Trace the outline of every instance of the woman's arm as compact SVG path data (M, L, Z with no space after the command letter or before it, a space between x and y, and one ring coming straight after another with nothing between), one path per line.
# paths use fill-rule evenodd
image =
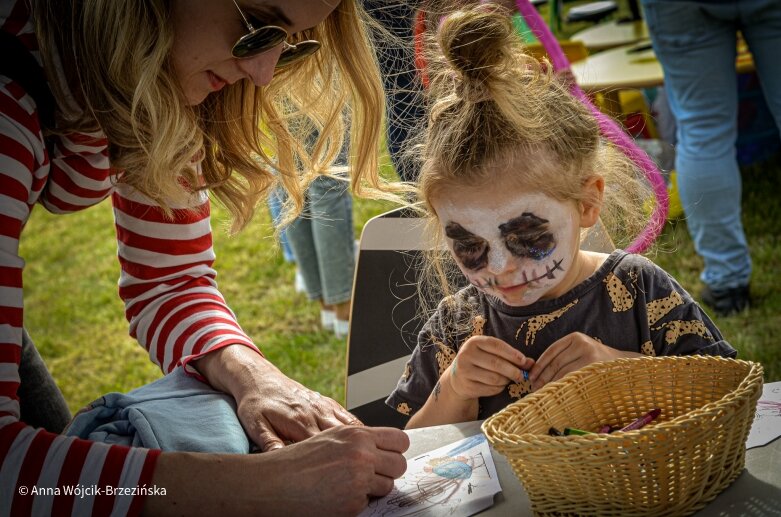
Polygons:
M147 515L303 515L314 511L323 515L355 515L365 508L371 496L383 496L392 490L394 480L406 471L406 461L401 454L410 445L407 436L397 429L344 426L326 431L304 441L275 451L249 455L214 455L191 453L165 453L160 456L152 483L157 487L166 487L166 496L147 496L144 510Z
M265 359L239 325L216 285L208 199L202 192L198 196L200 203L192 209L175 208L172 219L147 198L121 184L112 196L114 207L122 275L120 279L120 294L124 300L131 333L165 372L169 372L178 364L184 364L188 373L201 376L214 387L232 395L236 399L239 418L253 441L264 450L281 447L285 441L299 441L335 425L359 422L332 399L321 396L287 377Z
M42 197L55 208L59 202L82 206L102 198L100 177L108 178L108 169L95 171L92 166L106 158L101 153L104 148L89 135L71 135L57 143L63 158L50 161L37 118L35 104L18 84L0 76L0 223L0 370L0 515L52 514L57 515L83 514L108 515L114 510L125 515L143 500L133 495L117 496L102 494L65 494L66 489L100 484L129 490L150 483L157 452L91 442L54 434L21 423L18 391L21 381L19 374L22 342L23 306L22 274L24 261L19 255L19 240L34 203ZM94 173L94 183L90 183L88 176ZM61 204L59 209L67 212L67 205Z

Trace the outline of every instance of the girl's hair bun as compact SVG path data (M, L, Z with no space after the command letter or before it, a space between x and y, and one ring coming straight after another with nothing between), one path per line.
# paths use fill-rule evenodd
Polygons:
M438 31L438 44L449 68L467 82L478 82L475 86L490 87L491 77L514 60L510 52L518 47L509 16L505 13L497 17L497 11L506 11L500 6L485 3L478 8L453 13L443 19Z

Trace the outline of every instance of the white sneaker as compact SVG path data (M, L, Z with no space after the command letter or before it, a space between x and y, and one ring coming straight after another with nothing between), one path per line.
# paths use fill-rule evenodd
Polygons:
M349 332L349 320L342 320L334 317L334 321L333 326L334 333L337 338L346 338Z
M334 330L336 319L336 314L334 310L329 310L321 309L321 326L325 329L330 330Z
M296 267L295 275L295 279L294 284L295 292L300 293L304 293L306 290L304 280L300 270Z

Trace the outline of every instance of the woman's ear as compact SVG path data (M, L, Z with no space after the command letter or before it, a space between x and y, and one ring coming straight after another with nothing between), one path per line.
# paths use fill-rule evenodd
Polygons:
M598 175L592 175L583 183L583 196L580 205L580 228L588 228L597 223L601 210L603 200L605 183L603 177Z

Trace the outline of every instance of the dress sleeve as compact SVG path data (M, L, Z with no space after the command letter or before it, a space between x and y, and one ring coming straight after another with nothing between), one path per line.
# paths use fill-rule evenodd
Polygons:
M656 266L646 284L646 310L652 345L655 355L690 355L694 354L715 355L734 358L738 353L724 338L714 323L683 287L667 273Z
M441 376L456 356L457 350L454 344L449 341L441 323L443 319L443 303L438 310L428 321L419 333L417 345L411 356L395 389L386 400L386 404L407 416L411 416L424 405L439 380Z
M18 390L20 384L19 365L21 357L23 314L22 276L24 261L19 255L19 238L35 201L46 187L50 164L38 121L35 105L18 84L0 76L0 515L79 515L140 514L144 496L139 487L150 486L158 451L95 443L54 434L21 423ZM80 166L75 159L72 164L76 173ZM112 487L111 495L105 489L106 485Z

